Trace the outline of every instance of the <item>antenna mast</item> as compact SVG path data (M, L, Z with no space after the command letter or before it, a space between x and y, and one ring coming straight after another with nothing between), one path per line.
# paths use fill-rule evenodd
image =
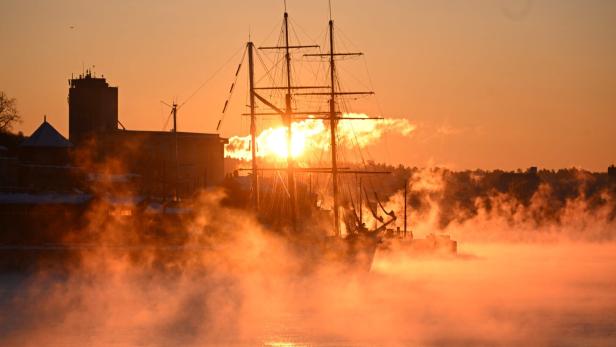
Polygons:
M175 180L174 189L175 201L179 200L178 188L179 178L179 171L178 146L177 123L177 110L178 106L175 100L172 105L173 122L174 142L174 149L175 171Z
M174 189L174 201L178 201L179 199L178 185L179 181L179 162L178 145L177 122L177 111L182 105L178 106L177 101L174 100L171 105L161 100L161 103L171 108L171 114L170 114L173 118L173 128L172 130L174 138L174 151L175 171L175 175L174 180L175 178ZM166 198L166 191L165 193L164 193ZM163 168L164 171L164 165Z

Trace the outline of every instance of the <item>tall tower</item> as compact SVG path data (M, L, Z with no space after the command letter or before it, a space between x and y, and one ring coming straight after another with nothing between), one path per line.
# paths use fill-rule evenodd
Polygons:
M88 139L95 139L97 135L113 131L117 129L118 119L118 88L109 86L104 77L98 78L92 75L91 71L87 71L84 75L80 75L78 78L69 80L69 94L68 98L69 106L69 139L73 144L77 145Z

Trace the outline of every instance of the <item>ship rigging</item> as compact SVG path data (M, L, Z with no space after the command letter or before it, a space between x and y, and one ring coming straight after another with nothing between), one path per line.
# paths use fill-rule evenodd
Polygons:
M340 98L347 96L355 97L373 95L374 91L343 91L338 80L337 59L361 56L361 52L340 52L336 50L334 35L335 31L334 22L330 15L327 32L327 52L304 52L308 50L320 49L320 45L312 44L306 45L290 42L290 19L285 5L280 41L276 45L256 47L252 41L247 42L245 51L248 57L249 113L244 114L250 117L251 167L245 170L251 172L251 205L257 214L263 213L260 178L263 172L269 171L284 172L286 176L286 194L288 198L288 211L290 219L290 229L297 233L300 229L297 202L297 175L306 173L310 175L310 186L312 191L312 174L331 174L332 213L332 231L336 238L351 238L352 234L369 234L378 241L377 235L397 219L394 214L385 210L375 194L376 203L371 204L365 185L360 187L358 197L358 212L351 196L349 201L355 221L353 230L346 229L345 236L341 230L343 215L341 211L341 197L340 180L342 175L375 175L386 174L390 172L361 170L339 167L338 156L338 137L337 132L339 122L354 121L376 121L384 118L378 117L346 117L340 109ZM298 167L292 154L294 124L297 120L318 119L326 121L329 126L329 147L331 156L329 166L325 167ZM257 120L259 116L280 116L286 129L286 167L281 168L260 167L257 156ZM302 85L294 83L293 75L292 56L296 52L302 52L302 57L316 59L321 63L326 63L328 70L326 81L320 85ZM259 85L255 77L255 55L262 61L258 51L274 51L282 54L282 59L272 65L283 65L283 84ZM303 109L293 107L297 100L306 97L327 98L327 109ZM363 222L362 207L362 190L365 196L367 206L371 213L382 225L375 225L374 230L368 230ZM283 92L283 105L271 98L271 94ZM374 208L379 205L389 220L380 217ZM268 108L266 112L256 110L262 105Z

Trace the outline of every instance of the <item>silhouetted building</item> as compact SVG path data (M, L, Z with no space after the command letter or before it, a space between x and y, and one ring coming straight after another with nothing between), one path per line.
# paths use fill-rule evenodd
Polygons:
M69 98L69 138L81 156L85 152L96 162L114 162L115 174L133 174L139 177L137 191L150 196L172 196L176 192L182 196L188 196L202 188L221 184L224 177L224 144L228 141L216 134L177 132L177 158L176 154L176 134L168 131L139 131L118 129L118 88L109 86L105 78L97 78L89 72L70 81Z
M172 196L176 189L180 196L187 196L204 188L220 185L224 177L224 146L226 139L221 138L216 134L177 132L177 161L175 153L175 132L118 130L105 136L104 143L105 151L111 154L123 164L126 171L138 174L141 178L143 193L150 196Z
M116 130L118 122L118 87L110 87L103 77L99 78L92 76L91 72L87 71L85 75L80 75L78 78L69 80L69 93L68 97L69 107L69 140L76 145L102 134Z
M19 158L21 162L33 164L48 165L66 165L70 162L69 151L74 146L49 123L45 119L41 125L22 143L19 146Z
M18 152L18 169L17 186L28 191L69 191L76 187L76 182L75 167L70 165L70 152L73 146L67 139L63 136L49 123L45 119L41 125L25 140L19 145Z
M611 164L608 168L608 176L611 180L612 179L616 180L616 166L612 165Z

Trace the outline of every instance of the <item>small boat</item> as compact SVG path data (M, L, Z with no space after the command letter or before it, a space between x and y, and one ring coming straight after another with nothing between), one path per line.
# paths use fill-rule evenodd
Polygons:
M457 254L458 242L452 239L450 235L446 234L441 234L431 233L422 238L415 238L412 232L405 233L398 230L396 231L389 229L384 236L381 249L388 251L397 251L414 255L425 256L434 255L441 256Z

